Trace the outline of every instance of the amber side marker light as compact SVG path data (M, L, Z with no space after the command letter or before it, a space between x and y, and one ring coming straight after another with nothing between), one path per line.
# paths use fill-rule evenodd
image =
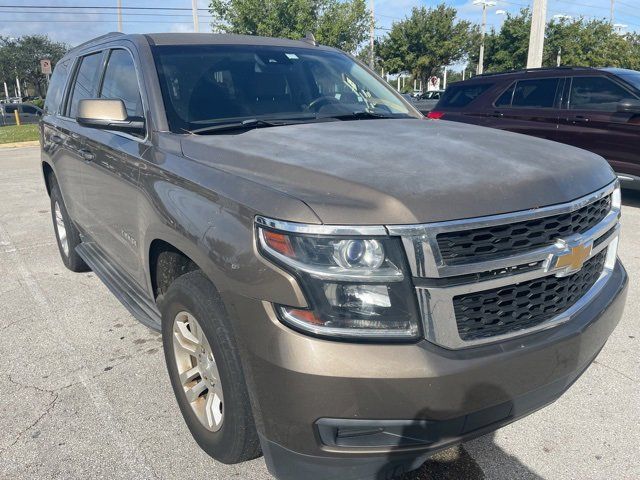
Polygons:
M291 244L290 240L288 236L281 233L274 232L266 230L263 230L264 239L268 246L277 252L281 254L291 258L295 258L295 252Z

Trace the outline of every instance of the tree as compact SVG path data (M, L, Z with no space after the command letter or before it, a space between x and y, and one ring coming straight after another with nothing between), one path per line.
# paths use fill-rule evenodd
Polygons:
M297 39L303 38L307 33L313 33L319 43L343 49L353 53L368 35L369 19L365 0L211 0L210 9L213 19L214 30L229 33L256 35Z
M598 67L609 66L636 69L640 68L640 37L636 34L618 35L608 20L589 20L579 18L574 20L563 19L550 21L546 29L543 65L547 67L556 66L558 53L560 50L562 65ZM496 72L517 69L521 69L526 67L531 21L531 12L524 8L517 16L508 15L499 33L493 32L487 36L487 42L485 68L486 72Z
M499 33L492 31L487 37L485 52L485 71L490 72L495 72L519 69L526 67L531 25L531 13L529 9L525 8L517 15L508 14Z
M378 44L377 54L382 60L383 65L388 72L395 73L406 71L411 72L413 76L426 85L429 77L436 74L444 66L458 61L465 57L477 30L468 21L456 21L457 9L441 4L434 8L418 7L413 8L410 16L401 21L393 23L390 33Z
M566 20L553 21L548 24L544 57L544 64L548 66L556 65L558 50L562 50L562 64L567 65L601 67L624 67L628 68L637 65L637 56L632 54L632 46L627 37L617 34L609 21L603 20L592 20L579 19L570 21Z
M34 95L45 96L47 87L46 76L40 72L40 60L47 58L51 60L54 65L66 52L69 48L64 44L52 41L45 35L34 35L13 39L0 36L0 82L5 82L9 85L15 84L16 75L23 85L33 88Z

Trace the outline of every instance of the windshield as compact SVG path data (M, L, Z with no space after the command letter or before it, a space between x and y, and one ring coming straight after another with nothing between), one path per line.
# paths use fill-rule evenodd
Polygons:
M347 55L317 48L297 48L237 45L154 46L153 51L170 128L173 132L182 133L222 123L254 119L270 120L296 119L308 121L337 117L341 118L366 119L384 117L399 118L420 117L411 109L387 86L378 80ZM363 111L373 115L362 115Z
M636 88L640 90L640 72L635 72L633 73L627 73L619 74L620 77L624 80L629 83Z

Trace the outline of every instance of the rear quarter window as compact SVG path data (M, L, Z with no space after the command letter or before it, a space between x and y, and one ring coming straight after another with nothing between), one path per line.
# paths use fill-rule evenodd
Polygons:
M71 60L65 60L60 62L55 67L50 82L44 106L44 109L47 114L54 114L59 112L60 107L63 97L65 88L70 71Z
M486 83L481 84L465 85L458 85L449 87L442 96L439 103L438 108L461 108L465 107L475 100L492 86L494 84Z

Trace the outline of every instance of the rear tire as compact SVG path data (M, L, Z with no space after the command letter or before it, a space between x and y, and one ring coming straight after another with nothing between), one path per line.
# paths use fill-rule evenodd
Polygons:
M194 439L205 452L222 463L234 464L261 456L260 446L238 350L224 306L214 286L199 269L179 277L171 284L159 305L162 316L162 335L166 363L173 390L184 419Z
M76 251L76 247L82 242L77 228L71 219L68 213L58 186L53 178L50 197L51 203L51 210L54 229L59 250L64 265L70 270L74 272L85 272L91 270Z

